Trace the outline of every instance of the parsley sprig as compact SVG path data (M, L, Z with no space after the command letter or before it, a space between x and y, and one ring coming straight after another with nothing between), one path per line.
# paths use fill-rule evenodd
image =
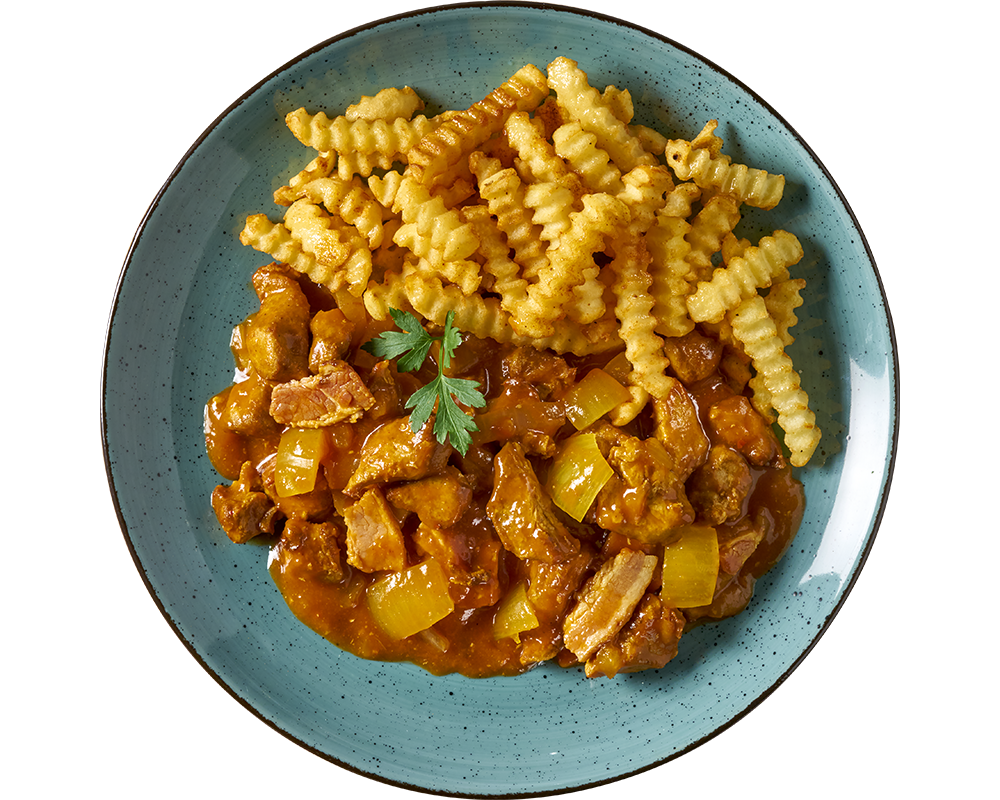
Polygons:
M461 333L452 326L454 312L448 312L442 336L432 337L413 314L390 307L389 312L400 331L386 331L362 345L362 349L379 358L397 359L397 368L403 372L413 372L421 367L434 343L439 341L438 374L436 378L412 394L406 403L406 408L412 408L411 429L415 432L420 430L437 407L437 412L433 430L438 442L442 444L449 440L454 448L464 455L471 444L471 431L478 430L474 419L462 411L455 400L471 407L481 407L486 404L477 381L450 377L444 374L456 349L462 340Z

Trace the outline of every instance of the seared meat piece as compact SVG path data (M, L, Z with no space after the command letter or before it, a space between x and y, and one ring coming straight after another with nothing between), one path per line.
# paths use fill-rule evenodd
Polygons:
M709 410L708 424L713 442L724 444L739 452L754 466L769 466L775 464L781 453L778 441L771 427L765 418L754 409L749 399L741 395L734 395L714 403Z
M505 382L527 383L534 386L543 399L563 394L575 381L576 369L571 367L562 357L530 347L511 347L504 355L502 361L502 374Z
M357 501L344 508L344 519L347 525L347 538L348 563L360 570L369 573L384 570L398 571L406 567L406 545L397 519L378 486L372 486Z
M394 418L404 412L401 403L401 392L396 374L390 361L380 361L372 368L367 377L366 384L374 399L372 406L365 410L369 419L378 420L389 417Z
M584 548L580 553L565 561L553 564L536 561L529 562L529 579L527 596L538 616L553 619L560 617L566 609L573 595L580 586L595 554L588 548Z
M684 484L675 473L672 460L657 439L640 440L608 425L597 428L598 440L603 452L607 448L606 459L615 472L597 495L590 513L601 528L647 544L659 544L669 540L673 529L693 521L694 513L685 493Z
M424 525L439 528L447 528L456 524L468 508L472 498L472 490L464 475L454 468L449 466L443 474L426 477L417 481L398 484L386 490L386 498L395 507L415 513Z
M272 559L282 571L286 571L293 562L298 561L309 574L317 574L332 582L341 582L345 576L340 540L343 534L338 525L330 521L314 523L301 519L288 519L278 541L272 550Z
M572 610L567 614L563 626L564 646L581 662L585 662L604 644L612 639L630 619L651 581L658 562L657 557L624 548L612 559L605 561L597 571L585 584Z
M680 382L675 380L668 395L662 398L652 398L656 426L655 435L673 459L678 478L683 481L699 466L704 462L709 450L709 440L702 428L696 407L691 397Z
M729 575L736 575L761 543L770 533L772 523L767 515L759 514L752 520L747 516L732 526L722 526L717 531L719 539L720 571Z
M686 385L706 378L714 372L722 359L723 344L718 339L706 337L697 330L693 330L686 335L679 337L668 337L664 339L664 352L668 359L675 375Z
M475 415L479 430L473 435L473 441L478 444L516 440L529 452L551 457L554 453L556 446L553 438L566 422L565 408L561 402L546 402L541 400L538 392L533 386L522 383L509 383L504 385L499 394L490 400L486 408Z
M434 418L430 418L418 432L412 432L410 425L410 416L398 418L384 424L370 434L360 450L357 468L344 490L348 495L356 495L367 486L376 483L392 483L400 481L415 480L441 472L446 466L452 447L437 443L432 430Z
M720 571L718 583L712 603L708 605L684 610L685 617L690 622L702 619L713 619L717 620L736 615L744 610L752 598L756 580L752 574L741 573L735 576L729 575Z
M312 339L308 361L309 369L314 373L320 373L326 365L343 359L350 346L354 332L354 326L338 308L317 312L310 321L310 328Z
M582 583L593 559L593 554L590 549L585 547L575 556L563 562L548 564L538 561L529 561L529 580L527 590L527 597L539 622L538 628L521 633L521 652L520 659L523 664L536 663L554 658L563 647L562 630L562 618L573 596Z
M239 477L231 486L219 485L213 490L211 501L213 509L222 528L234 543L244 544L260 534L273 534L277 509L269 497L264 493L259 476L251 462L247 461L242 466Z
M413 542L418 552L431 557L444 568L450 582L450 594L456 608L467 609L489 606L498 602L501 596L500 567L502 545L483 518L481 508L473 507L454 527L442 528L421 524L413 534Z
M234 384L228 395L226 406L222 418L227 428L237 433L247 436L264 436L280 433L280 428L270 415L270 406L272 390L271 384L264 380L256 371L251 369L244 380Z
M253 274L251 280L253 288L259 300L263 301L269 295L288 289L293 282L302 289L298 281L298 274L290 265L276 261L260 267Z
M308 300L288 267L273 264L261 268L254 274L253 283L261 302L259 310L248 319L245 331L245 343L251 364L267 380L281 382L303 377L308 374L310 338L310 308Z
M375 399L364 383L351 366L344 361L335 361L325 366L323 373L276 385L271 393L270 415L279 423L302 427L314 428L328 426L344 420L357 421L367 409L374 405Z
M487 513L505 547L521 559L535 559L549 563L563 561L579 552L580 542L569 533L556 516L550 499L539 482L519 443L509 441L498 453L494 462L494 483L493 492L487 505Z
M491 491L494 480L493 452L487 447L478 445L474 441L464 455L456 451L453 455L455 461L469 483L475 496Z
M750 468L743 457L736 451L723 445L714 445L709 452L708 460L694 472L687 484L687 495L699 518L715 527L741 514L743 504L753 484Z
M657 669L662 667L677 655L680 638L683 632L686 620L679 610L664 606L657 595L647 593L642 599L632 618L613 640L603 645L585 664L585 674L589 677L605 676L611 679L620 672L632 672L652 668Z

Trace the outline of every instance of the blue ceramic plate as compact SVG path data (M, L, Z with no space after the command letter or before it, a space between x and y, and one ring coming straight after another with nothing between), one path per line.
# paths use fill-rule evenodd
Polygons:
M274 728L326 759L390 784L450 795L546 794L614 780L676 757L738 720L779 685L819 638L847 596L873 542L891 477L897 430L897 365L888 307L865 239L837 186L808 147L769 106L736 79L673 41L618 20L551 6L478 5L437 8L377 22L320 44L251 89L213 123L171 174L144 219L122 273L108 329L103 391L103 429L107 471L126 541L156 603L195 657L238 699ZM776 210L744 219L742 232L751 238L780 226L797 234L807 254L797 269L810 283L793 352L826 435L815 464L802 471L809 506L797 540L778 567L763 581L745 614L684 635L680 656L661 671L589 681L578 670L543 667L517 678L480 680L433 676L411 665L368 662L335 649L293 618L266 573L266 549L230 544L215 522L208 500L217 479L203 451L202 413L204 401L231 380L230 329L252 310L255 298L247 283L261 256L236 241L247 212L275 212L269 200L277 176L284 180L298 170L306 153L282 124L285 113L301 105L335 111L388 85L413 84L434 110L471 105L528 61L543 67L559 54L578 60L595 84L630 88L640 120L674 136L691 137L713 117L732 157L787 176L786 196Z

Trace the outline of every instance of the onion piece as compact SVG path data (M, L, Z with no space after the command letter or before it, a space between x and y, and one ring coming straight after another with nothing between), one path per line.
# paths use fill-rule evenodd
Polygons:
M627 388L601 368L594 368L568 392L564 399L566 416L578 430L582 430L619 405L632 399L631 394Z
M581 522L597 496L614 472L600 451L594 433L579 433L568 438L562 443L551 464L546 485L546 489L554 504L576 520Z
M281 434L275 462L275 486L278 497L286 497L308 493L314 489L320 463L329 454L330 442L326 430L322 428L288 428Z
M517 584L510 590L501 603L494 618L493 633L495 639L513 638L516 642L520 643L520 634L538 627L539 623L531 603L527 596L526 584L522 582Z
M427 629L453 612L454 604L449 593L449 582L445 571L436 560L429 558L419 564L397 572L386 573L374 581L368 588L366 598L368 607L376 624L393 640L404 639Z
M663 553L662 582L660 597L663 604L676 608L692 608L710 604L714 597L720 564L718 540L715 528L705 525L691 525L680 529L680 537L665 546Z

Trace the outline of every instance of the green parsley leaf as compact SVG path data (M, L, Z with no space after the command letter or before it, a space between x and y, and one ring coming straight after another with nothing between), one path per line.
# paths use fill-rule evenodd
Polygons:
M411 429L415 432L420 430L436 409L436 417L433 430L437 441L442 444L447 441L462 454L466 453L472 441L470 432L477 430L476 422L458 406L458 402L476 408L485 405L485 399L479 390L479 383L473 380L447 377L444 373L462 340L461 333L452 326L454 312L447 313L442 337L432 337L425 330L419 320L407 312L389 308L395 324L404 331L386 331L363 345L362 349L380 358L397 358L397 367L400 371L409 372L420 368L434 343L440 343L438 358L438 374L436 378L412 394L405 405L411 409Z
M407 312L390 308L390 313L396 325L406 332L388 331L362 345L362 349L377 357L389 359L398 358L397 367L400 371L409 372L419 369L426 357L434 341L415 317Z

